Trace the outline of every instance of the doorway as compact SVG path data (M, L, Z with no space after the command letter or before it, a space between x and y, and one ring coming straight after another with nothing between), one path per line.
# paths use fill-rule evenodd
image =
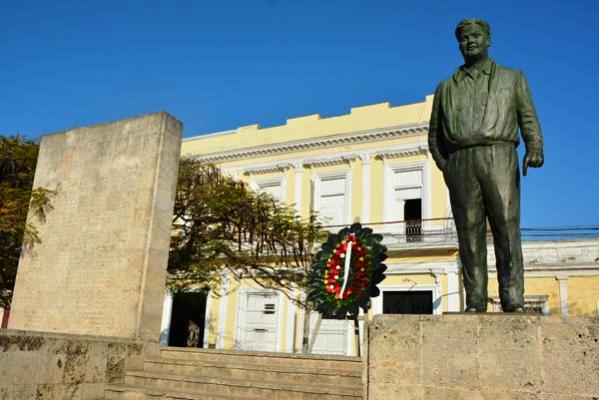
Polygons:
M203 291L191 292L177 293L173 295L173 300L171 322L168 346L183 347L194 347L203 348L207 293Z

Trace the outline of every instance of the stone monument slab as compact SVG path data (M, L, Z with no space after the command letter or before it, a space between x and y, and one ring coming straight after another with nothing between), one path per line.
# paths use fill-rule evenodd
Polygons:
M159 336L164 286L181 143L182 123L166 113L157 113L114 122L75 129L46 136L42 140L33 187L43 187L57 191L45 221L40 221L30 214L29 219L38 229L41 243L22 253L19 264L9 324L10 329L131 338L157 341Z

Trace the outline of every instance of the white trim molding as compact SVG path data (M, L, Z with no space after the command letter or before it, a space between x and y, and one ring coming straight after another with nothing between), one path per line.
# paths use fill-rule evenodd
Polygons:
M339 146L358 143L369 143L403 137L423 135L428 133L428 124L411 124L389 127L387 128L345 133L317 138L307 139L295 141L291 141L270 145L265 145L232 150L212 153L199 156L202 161L214 163L274 155L278 154ZM201 140L203 136L200 136L195 139Z

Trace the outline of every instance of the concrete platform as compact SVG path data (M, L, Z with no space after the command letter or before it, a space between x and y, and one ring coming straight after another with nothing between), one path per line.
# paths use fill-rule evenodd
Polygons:
M566 322L557 317L510 314L456 314L452 315L379 315L368 325L367 374L369 400L437 400L484 400L488 399L501 400L582 400L599 398L599 319L573 318Z

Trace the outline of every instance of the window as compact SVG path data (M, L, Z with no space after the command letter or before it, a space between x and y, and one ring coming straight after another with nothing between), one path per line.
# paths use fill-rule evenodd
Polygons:
M265 180L256 180L252 181L251 185L254 190L263 193L269 194L280 202L283 202L285 199L285 180L281 178L271 179L273 178Z
M422 237L422 203L421 199L412 199L404 201L404 208L405 230L406 240L409 242L414 242L421 241Z
M433 314L433 292L428 290L416 290L412 291L383 291L383 314Z
M421 201L422 195L422 170L412 170L410 171L399 171L394 173L394 180L393 184L394 196L394 220L407 220L422 219ZM416 209L417 204L420 205L420 209ZM410 214L406 215L407 210Z
M424 228L421 221L430 217L430 209L428 180L428 170L426 162L418 162L414 163L400 163L386 166L385 182L384 220L388 222L397 221L411 221L413 222L387 224L384 230L388 233L401 235L405 237L404 241L422 241L422 232Z
M337 175L335 176L330 176L317 178L314 187L314 206L316 211L318 211L322 220L325 225L340 225L348 223L348 219L349 201L347 184L348 179L345 175L341 176Z
M270 183L258 184L258 188L259 192L264 193L266 193L278 200L281 201L283 200L282 195L282 190L280 182L272 182Z

